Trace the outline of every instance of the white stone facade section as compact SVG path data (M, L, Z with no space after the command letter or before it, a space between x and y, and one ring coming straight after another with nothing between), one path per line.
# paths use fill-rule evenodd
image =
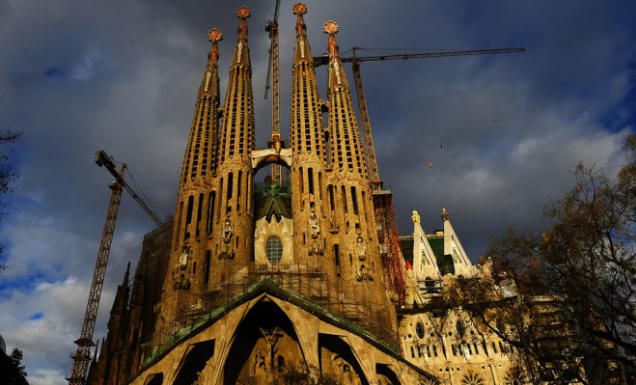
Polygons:
M476 269L469 260L450 222L450 218L449 220L444 220L444 255L452 255L455 271L455 276L461 276L466 278L474 276L476 273Z
M426 279L441 280L441 276L435 255L429 243L426 235L419 222L414 222L413 240L413 268L418 281L422 281Z
M280 222L277 220L276 215L271 215L271 220L267 222L267 215L256 222L255 237L254 242L255 262L258 264L267 265L271 268L271 263L268 261L266 249L267 242L270 237L276 236L281 240L283 248L283 255L278 265L289 265L294 263L293 246L292 238L293 230L293 220L282 216Z

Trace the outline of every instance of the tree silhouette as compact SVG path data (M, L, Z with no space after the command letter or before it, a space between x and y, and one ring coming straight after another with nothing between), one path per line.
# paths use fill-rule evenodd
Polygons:
M29 385L27 378L27 374L25 370L25 366L22 363L23 355L22 351L17 348L14 348L10 356L5 355L4 353L0 352L0 373L2 380L2 384L9 385Z

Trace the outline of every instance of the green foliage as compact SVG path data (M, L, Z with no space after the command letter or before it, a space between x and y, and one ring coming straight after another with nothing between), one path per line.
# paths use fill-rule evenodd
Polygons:
M5 211L7 207L7 197L10 196L13 191L12 184L19 176L15 173L9 160L10 153L6 146L6 145L17 141L22 134L7 130L0 131L0 222L7 212ZM0 244L0 256L5 248L4 244ZM0 264L0 271L5 270L6 266Z
M0 352L0 375L3 385L29 385L24 365L22 365L23 353L18 348L14 348L10 356L8 356Z
M636 371L636 287L636 136L627 136L625 144L628 162L619 171L616 178L609 177L602 170L579 163L571 168L575 185L560 198L550 200L544 208L543 216L547 225L543 232L520 231L510 228L499 238L491 238L488 253L494 263L475 278L457 281L445 286L443 298L437 299L438 314L459 307L465 310L483 333L495 334L515 348L515 356L522 362L533 382L543 381L553 384L569 383L574 380L584 384L604 384L631 378ZM516 297L501 290L492 290L498 286L511 288Z

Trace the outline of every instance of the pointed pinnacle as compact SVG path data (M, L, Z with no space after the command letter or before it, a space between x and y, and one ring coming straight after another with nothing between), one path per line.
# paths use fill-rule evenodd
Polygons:
M330 35L337 33L339 31L339 27L337 23L331 20L326 23L325 24L323 28L323 32Z
M237 10L237 16L242 19L251 17L251 13L249 8L245 6L243 6Z
M220 30L219 30L215 28L213 30L209 31L208 36L209 40L214 43L215 42L217 42L223 40L223 35Z
M307 11L307 7L305 4L301 3L297 3L293 8L293 14L305 14Z

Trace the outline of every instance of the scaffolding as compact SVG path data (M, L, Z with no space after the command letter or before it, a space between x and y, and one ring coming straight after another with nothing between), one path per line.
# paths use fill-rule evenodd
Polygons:
M400 245L399 234L392 196L392 191L388 190L373 191L373 200L379 244L385 276L385 282L387 287L387 291L392 294L395 302L399 305L404 305L405 301L405 273L404 260Z
M144 367L154 361L156 357L213 318L223 314L234 305L240 302L262 282L266 280L275 285L288 296L321 313L357 332L363 334L388 349L399 354L398 331L391 328L390 312L385 308L391 304L373 302L365 286L357 282L348 282L338 277L335 272L320 267L295 264L268 265L251 262L245 265L228 260L217 272L227 279L216 285L210 286L207 292L195 298L196 293L191 294L178 309L178 314L175 320L166 324L154 334L152 341L145 342L144 355Z

